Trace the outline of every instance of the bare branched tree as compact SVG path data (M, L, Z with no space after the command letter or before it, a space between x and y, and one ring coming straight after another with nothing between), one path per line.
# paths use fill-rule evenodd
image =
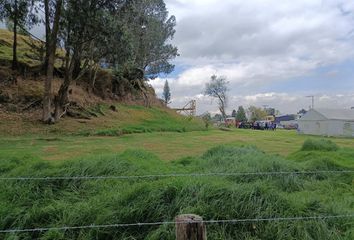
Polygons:
M213 75L210 82L206 84L204 95L212 97L217 99L218 101L218 107L223 118L225 121L226 117L225 109L227 106L227 92L229 91L228 86L229 82L226 79L226 77L219 77L215 75Z

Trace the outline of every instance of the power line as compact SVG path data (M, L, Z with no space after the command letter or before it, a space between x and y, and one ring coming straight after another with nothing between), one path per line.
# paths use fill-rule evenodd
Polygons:
M0 180L5 181L45 181L68 180L124 180L145 179L166 178L170 178L179 177L177 178L186 177L227 177L250 176L265 176L288 175L306 175L329 174L350 174L354 173L354 170L343 170L341 171L298 171L290 172L292 171L269 172L247 172L225 173L203 173L181 174L165 174L149 175L115 176L69 176L47 177L0 177Z
M41 232L53 230L61 231L72 230L92 229L107 228L113 228L134 227L153 226L170 225L192 223L217 224L237 224L241 223L262 222L270 222L293 221L299 221L322 220L337 219L354 218L354 213L349 215L318 216L304 217L290 217L268 218L242 219L220 220L191 221L187 222L163 221L165 222L138 223L118 224L96 225L95 224L83 226L74 226L52 227L39 228L27 229L10 229L0 230L0 233L14 233L37 232Z

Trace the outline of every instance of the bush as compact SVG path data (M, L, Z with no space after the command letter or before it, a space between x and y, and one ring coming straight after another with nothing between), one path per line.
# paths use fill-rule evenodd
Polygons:
M336 151L339 149L337 145L333 142L329 140L323 139L307 139L304 143L302 147L301 151Z

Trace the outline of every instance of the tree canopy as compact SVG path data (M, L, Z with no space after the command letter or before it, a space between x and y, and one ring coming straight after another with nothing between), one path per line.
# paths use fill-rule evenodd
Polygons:
M238 110L236 114L236 120L240 122L247 122L247 118L245 110L243 107L244 106L239 106Z
M155 78L162 73L170 73L175 67L169 62L178 55L177 48L170 43L175 33L176 20L174 16L169 16L164 0L43 0L45 12L46 38L46 59L44 64L47 74L43 119L46 123L49 118L51 102L55 102L54 121L58 121L60 117L65 114L68 103L68 94L70 83L78 81L83 75L88 75L89 81L89 88L93 93L96 88L97 71L102 66L108 67L114 70L114 76L111 89L112 93L120 95L126 88L141 91L146 98L146 81ZM65 57L63 57L62 72L65 79L54 99L50 100L51 85L56 47L59 47L65 51Z
M124 35L129 39L132 52L131 60L136 67L143 69L149 78L155 78L161 73L169 73L173 71L174 67L169 61L176 57L178 54L177 48L168 42L174 37L175 32L176 20L175 16L169 16L166 6L163 0L128 0L124 5L121 12L123 28L125 29Z
M248 109L248 110L250 114L250 119L251 121L255 121L262 120L268 115L266 111L261 108L256 107L254 106L250 106Z
M169 85L167 80L166 79L165 84L163 90L163 99L165 104L168 105L170 102L171 98L171 94Z
M229 91L228 86L229 82L226 79L226 77L219 77L215 75L212 75L210 81L205 85L204 95L212 97L217 99L218 103L218 107L223 118L224 119L226 119L227 115L226 114L225 109L227 106L227 92Z
M109 67L113 75L112 80L107 78L105 83L100 82L100 92L111 92L116 96L120 96L128 91L142 92L146 100L149 86L146 81L153 80L161 74L167 74L173 72L174 66L171 62L178 54L178 49L170 43L175 34L176 18L170 15L163 0L0 0L0 20L12 21L11 26L14 32L13 69L16 70L17 60L16 50L18 29L24 29L31 26L40 19L45 27L45 49L42 60L43 70L46 76L43 100L43 121L49 123L55 122L65 115L69 103L69 90L71 83L80 81L84 76L88 90L93 93L98 89L97 75L99 70ZM63 78L59 91L53 94L52 84L54 73ZM167 103L170 97L166 95ZM56 50L60 49L61 54Z
M236 118L237 111L234 109L231 114L231 118L232 117Z

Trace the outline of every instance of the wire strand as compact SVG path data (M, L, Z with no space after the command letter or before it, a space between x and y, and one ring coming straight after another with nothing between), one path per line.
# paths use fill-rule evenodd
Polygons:
M342 171L303 171L289 172L285 171L277 172L248 172L226 173L205 173L183 174L163 174L151 175L113 176L69 176L47 177L0 177L0 180L7 181L45 181L68 180L119 180L142 179L167 178L180 177L226 177L249 176L263 176L286 175L305 175L328 174L350 174L354 173L354 171L348 170Z
M107 228L115 228L132 227L155 226L167 225L184 224L193 223L216 224L236 224L240 223L263 222L270 222L293 221L301 221L318 220L341 219L350 218L354 218L354 213L349 215L324 216L299 217L288 217L270 218L242 219L220 220L214 220L192 221L181 222L171 221L158 222L144 223L111 224L103 225L95 225L95 224L83 226L74 226L52 227L39 228L27 229L12 229L0 230L0 233L14 233L37 232L41 232L53 230L61 231L72 230L92 229Z

